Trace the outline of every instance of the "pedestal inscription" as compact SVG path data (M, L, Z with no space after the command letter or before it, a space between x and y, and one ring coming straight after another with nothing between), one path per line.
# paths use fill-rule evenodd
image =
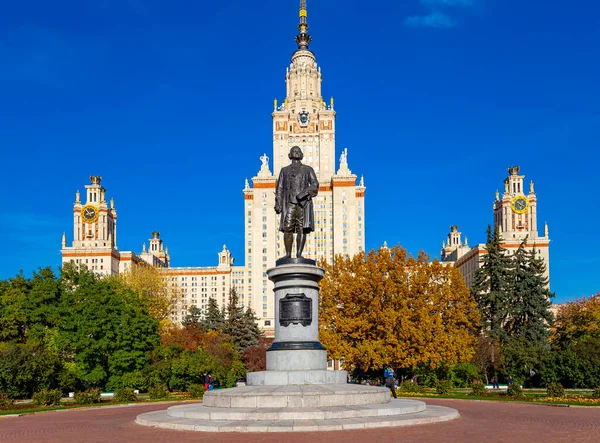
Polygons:
M288 326L291 324L300 324L304 326L309 326L312 322L312 299L303 294L288 294L279 300L279 322L280 326Z

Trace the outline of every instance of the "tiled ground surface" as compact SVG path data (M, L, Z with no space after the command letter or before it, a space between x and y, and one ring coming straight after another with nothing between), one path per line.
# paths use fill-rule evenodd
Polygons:
M323 443L352 442L523 442L531 443L542 442L600 442L600 408L573 408L553 407L530 404L426 399L427 403L448 406L459 410L461 418L449 422L403 428L392 428L314 433L291 433L241 434L183 432L163 430L139 426L133 422L139 413L166 408L168 404L161 404L77 411L51 412L18 417L0 418L0 442L43 442L47 443L58 442L177 442L230 442L234 443L261 442Z

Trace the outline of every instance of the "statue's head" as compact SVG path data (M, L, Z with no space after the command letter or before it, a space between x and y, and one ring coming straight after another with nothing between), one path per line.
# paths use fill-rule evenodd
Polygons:
M290 150L288 156L290 160L302 160L303 158L303 154L301 148L297 146L293 146Z

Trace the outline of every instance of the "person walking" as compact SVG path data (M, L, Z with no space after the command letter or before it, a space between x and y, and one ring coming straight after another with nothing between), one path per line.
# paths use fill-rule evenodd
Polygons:
M389 366L384 370L384 374L385 384L390 390L394 398L397 399L397 395L395 389L395 384L394 373L393 369Z
M499 385L497 376L494 376L492 379L492 381L493 389L499 389Z
M205 372L204 373L204 385L205 391L208 391L209 389L210 379L209 375Z
M214 379L212 375L213 374L208 374L209 380L208 390L211 391L214 389Z
M513 377L511 376L509 376L507 380L507 384L509 388L514 382Z

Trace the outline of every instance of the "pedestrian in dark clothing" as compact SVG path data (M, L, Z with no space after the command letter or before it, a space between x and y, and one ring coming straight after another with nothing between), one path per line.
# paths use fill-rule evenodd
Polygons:
M205 391L208 391L209 389L210 382L210 378L208 374L205 371L204 374L204 385Z
M212 375L210 374L208 375L209 379L209 383L208 390L211 391L214 389L214 379Z
M513 378L511 377L513 376L509 376L507 380L507 384L509 388L514 382Z
M384 370L385 385L390 389L390 390L394 398L397 399L397 395L395 389L395 384L394 373L393 368L389 367Z
M497 376L494 376L492 380L493 389L499 389L499 385Z

